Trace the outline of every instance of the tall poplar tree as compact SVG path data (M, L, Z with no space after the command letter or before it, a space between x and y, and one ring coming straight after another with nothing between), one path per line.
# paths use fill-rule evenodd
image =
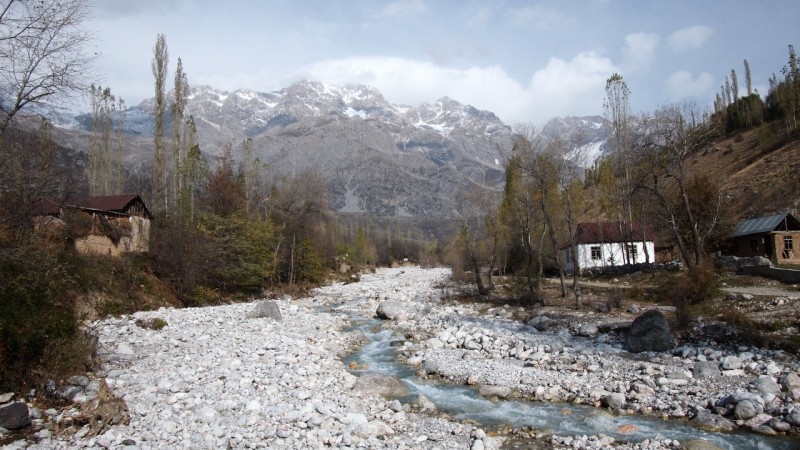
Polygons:
M752 90L751 73L749 63L747 59L745 59L744 62L745 74L745 78L747 94L748 98L752 94Z
M738 94L738 79L734 68L731 71L731 85L732 97L734 104L738 99L739 95Z
M171 172L172 188L171 193L172 203L177 202L181 188L181 180L180 171L185 159L187 150L186 146L182 143L182 138L185 133L184 115L189 93L188 79L184 71L181 58L178 58L174 81L173 99L171 111L172 141L172 163Z
M154 133L153 192L154 199L152 203L156 211L167 211L168 205L166 187L167 174L164 135L164 118L166 106L165 86L168 68L168 53L166 41L164 34L158 34L157 40L153 50L154 55L151 66L155 82L155 93L154 118L155 122Z

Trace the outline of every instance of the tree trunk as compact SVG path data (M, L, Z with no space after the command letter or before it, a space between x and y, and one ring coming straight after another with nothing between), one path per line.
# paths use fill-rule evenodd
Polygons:
M294 233L292 236L292 242L290 250L290 265L289 278L288 282L290 286L293 285L294 279L294 253L296 241L296 236Z
M476 282L479 295L488 295L488 292L483 282L480 272L480 267L477 259L472 251L470 251L470 260L472 263Z

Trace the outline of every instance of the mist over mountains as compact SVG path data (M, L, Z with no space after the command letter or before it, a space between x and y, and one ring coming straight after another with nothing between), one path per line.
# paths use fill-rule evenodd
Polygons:
M454 217L454 199L457 193L475 184L500 191L504 178L503 164L512 151L513 130L492 112L480 110L447 97L415 107L392 104L375 88L361 85L331 86L305 80L278 91L265 93L244 89L228 92L205 86L192 87L185 113L194 117L198 141L203 152L212 157L221 153L225 146L231 146L235 157L241 156L241 142L248 137L255 156L278 174L296 173L311 167L325 176L329 190L328 201L333 210L346 213L360 213L384 217ZM152 98L126 110L120 118L128 137L127 162L143 161L151 157L154 125L153 102ZM546 135L579 130L590 139L588 152L599 155L605 140L601 117L552 119L541 131ZM73 130L62 137L76 145L91 128L91 117L79 116L67 127Z

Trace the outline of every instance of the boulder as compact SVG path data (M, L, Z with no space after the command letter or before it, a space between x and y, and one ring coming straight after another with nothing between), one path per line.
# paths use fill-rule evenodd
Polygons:
M276 302L269 300L263 300L255 305L253 309L247 314L247 318L267 318L279 321L283 320L280 309Z
M772 377L768 376L762 376L757 379L753 384L757 391L762 395L767 394L779 394L781 391L781 387Z
M595 336L599 331L597 325L592 323L582 324L579 328L577 332L577 336L590 337Z
M722 448L716 445L711 442L704 440L691 440L682 444L682 448L686 450L722 450Z
M26 403L22 402L16 402L0 407L0 427L9 430L13 430L22 428L30 424L29 410Z
M790 393L792 390L800 388L800 378L797 374L793 372L789 372L781 378L780 383L784 390Z
M701 379L716 376L720 376L721 372L716 362L706 361L699 361L694 365L693 372L693 377L697 379Z
M357 379L353 389L359 391L373 393L388 397L403 397L409 394L409 390L405 383L398 378L383 374L373 373L368 373L362 375Z
M721 364L723 370L733 370L742 368L742 363L739 357L732 355L724 357Z
M509 398L512 394L512 388L505 386L481 385L478 390L479 395L489 398L496 397L502 399Z
M551 320L546 316L541 315L535 317L529 321L528 320L528 325L533 326L537 330L542 332L546 331L550 328L551 324Z
M661 311L652 308L636 318L631 325L627 333L627 342L629 351L636 353L646 351L666 351L675 347L675 340L672 334L669 324Z
M714 432L727 432L732 431L737 428L735 423L719 415L715 414L710 411L702 408L692 420L693 425L704 430Z
M734 417L738 420L746 420L750 419L754 417L759 413L755 404L749 400L742 400L736 404L734 411Z
M404 319L407 315L403 306L400 302L391 300L388 300L381 302L376 311L376 316L381 319L388 320L400 320Z
M420 394L417 398L414 403L419 407L421 411L432 412L430 413L436 412L437 409L435 404L431 400L424 396L425 395Z
M626 403L626 398L624 394L620 393L613 393L603 397L602 400L603 404L605 405L613 411L619 411L623 409Z

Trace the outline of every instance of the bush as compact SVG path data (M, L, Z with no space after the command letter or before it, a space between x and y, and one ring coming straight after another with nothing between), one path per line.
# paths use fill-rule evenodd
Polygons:
M694 316L694 306L701 304L711 299L719 294L719 283L716 272L709 266L694 267L685 272L665 281L660 287L658 295L662 301L673 305L676 309L676 320L679 327L687 327Z
M74 306L80 271L63 247L47 245L33 238L24 244L0 248L0 353L0 388L11 389L29 386L44 378L50 378L84 369L92 349L92 341L80 329Z
M606 298L606 307L609 312L622 307L622 303L623 297L621 289L617 288L613 288L608 294Z

